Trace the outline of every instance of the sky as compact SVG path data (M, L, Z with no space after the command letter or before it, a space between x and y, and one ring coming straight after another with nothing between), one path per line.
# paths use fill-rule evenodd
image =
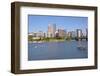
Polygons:
M51 24L56 24L56 28L58 29L62 29L61 28L66 30L67 31L75 31L77 29L82 29L83 33L85 32L86 28L88 28L88 17L81 17L77 16L79 17L73 16L56 16L42 15L28 15L28 32L30 33L31 32L35 32L42 31L46 33L48 29L48 25Z

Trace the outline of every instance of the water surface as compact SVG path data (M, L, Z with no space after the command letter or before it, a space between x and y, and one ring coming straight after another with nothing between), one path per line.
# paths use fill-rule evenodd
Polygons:
M62 42L50 42L36 43L28 43L28 60L44 60L59 59L74 59L87 58L88 56L88 46L86 45L88 45L87 41L66 41ZM81 49L77 48L80 47L81 46L85 47L85 49Z

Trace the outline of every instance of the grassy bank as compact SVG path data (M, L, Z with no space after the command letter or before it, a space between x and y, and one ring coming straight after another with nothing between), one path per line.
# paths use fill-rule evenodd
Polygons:
M27 40L30 42L57 42L66 41L70 41L72 39L68 38L45 38L33 39L32 38Z

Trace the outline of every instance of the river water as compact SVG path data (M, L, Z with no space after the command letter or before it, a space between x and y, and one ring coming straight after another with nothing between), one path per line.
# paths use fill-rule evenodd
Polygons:
M77 59L84 58L88 58L88 42L84 40L85 41L70 41L56 42L49 42L35 43L28 43L28 58L29 62L31 60L48 60L63 59ZM83 48L78 48L78 47L82 47Z

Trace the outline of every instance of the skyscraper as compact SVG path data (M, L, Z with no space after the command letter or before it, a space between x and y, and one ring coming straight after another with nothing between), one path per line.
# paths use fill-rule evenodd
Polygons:
M88 29L86 27L86 40L88 40Z
M74 38L76 37L76 32L75 31L71 31L71 37Z
M61 37L66 37L66 31L63 29L58 29L58 36Z
M82 30L81 29L77 29L76 31L77 35L77 38L80 39L82 38Z
M48 27L48 31L47 36L50 37L55 37L56 28L56 24L49 24Z
M67 35L68 38L72 38L72 32L68 32Z

